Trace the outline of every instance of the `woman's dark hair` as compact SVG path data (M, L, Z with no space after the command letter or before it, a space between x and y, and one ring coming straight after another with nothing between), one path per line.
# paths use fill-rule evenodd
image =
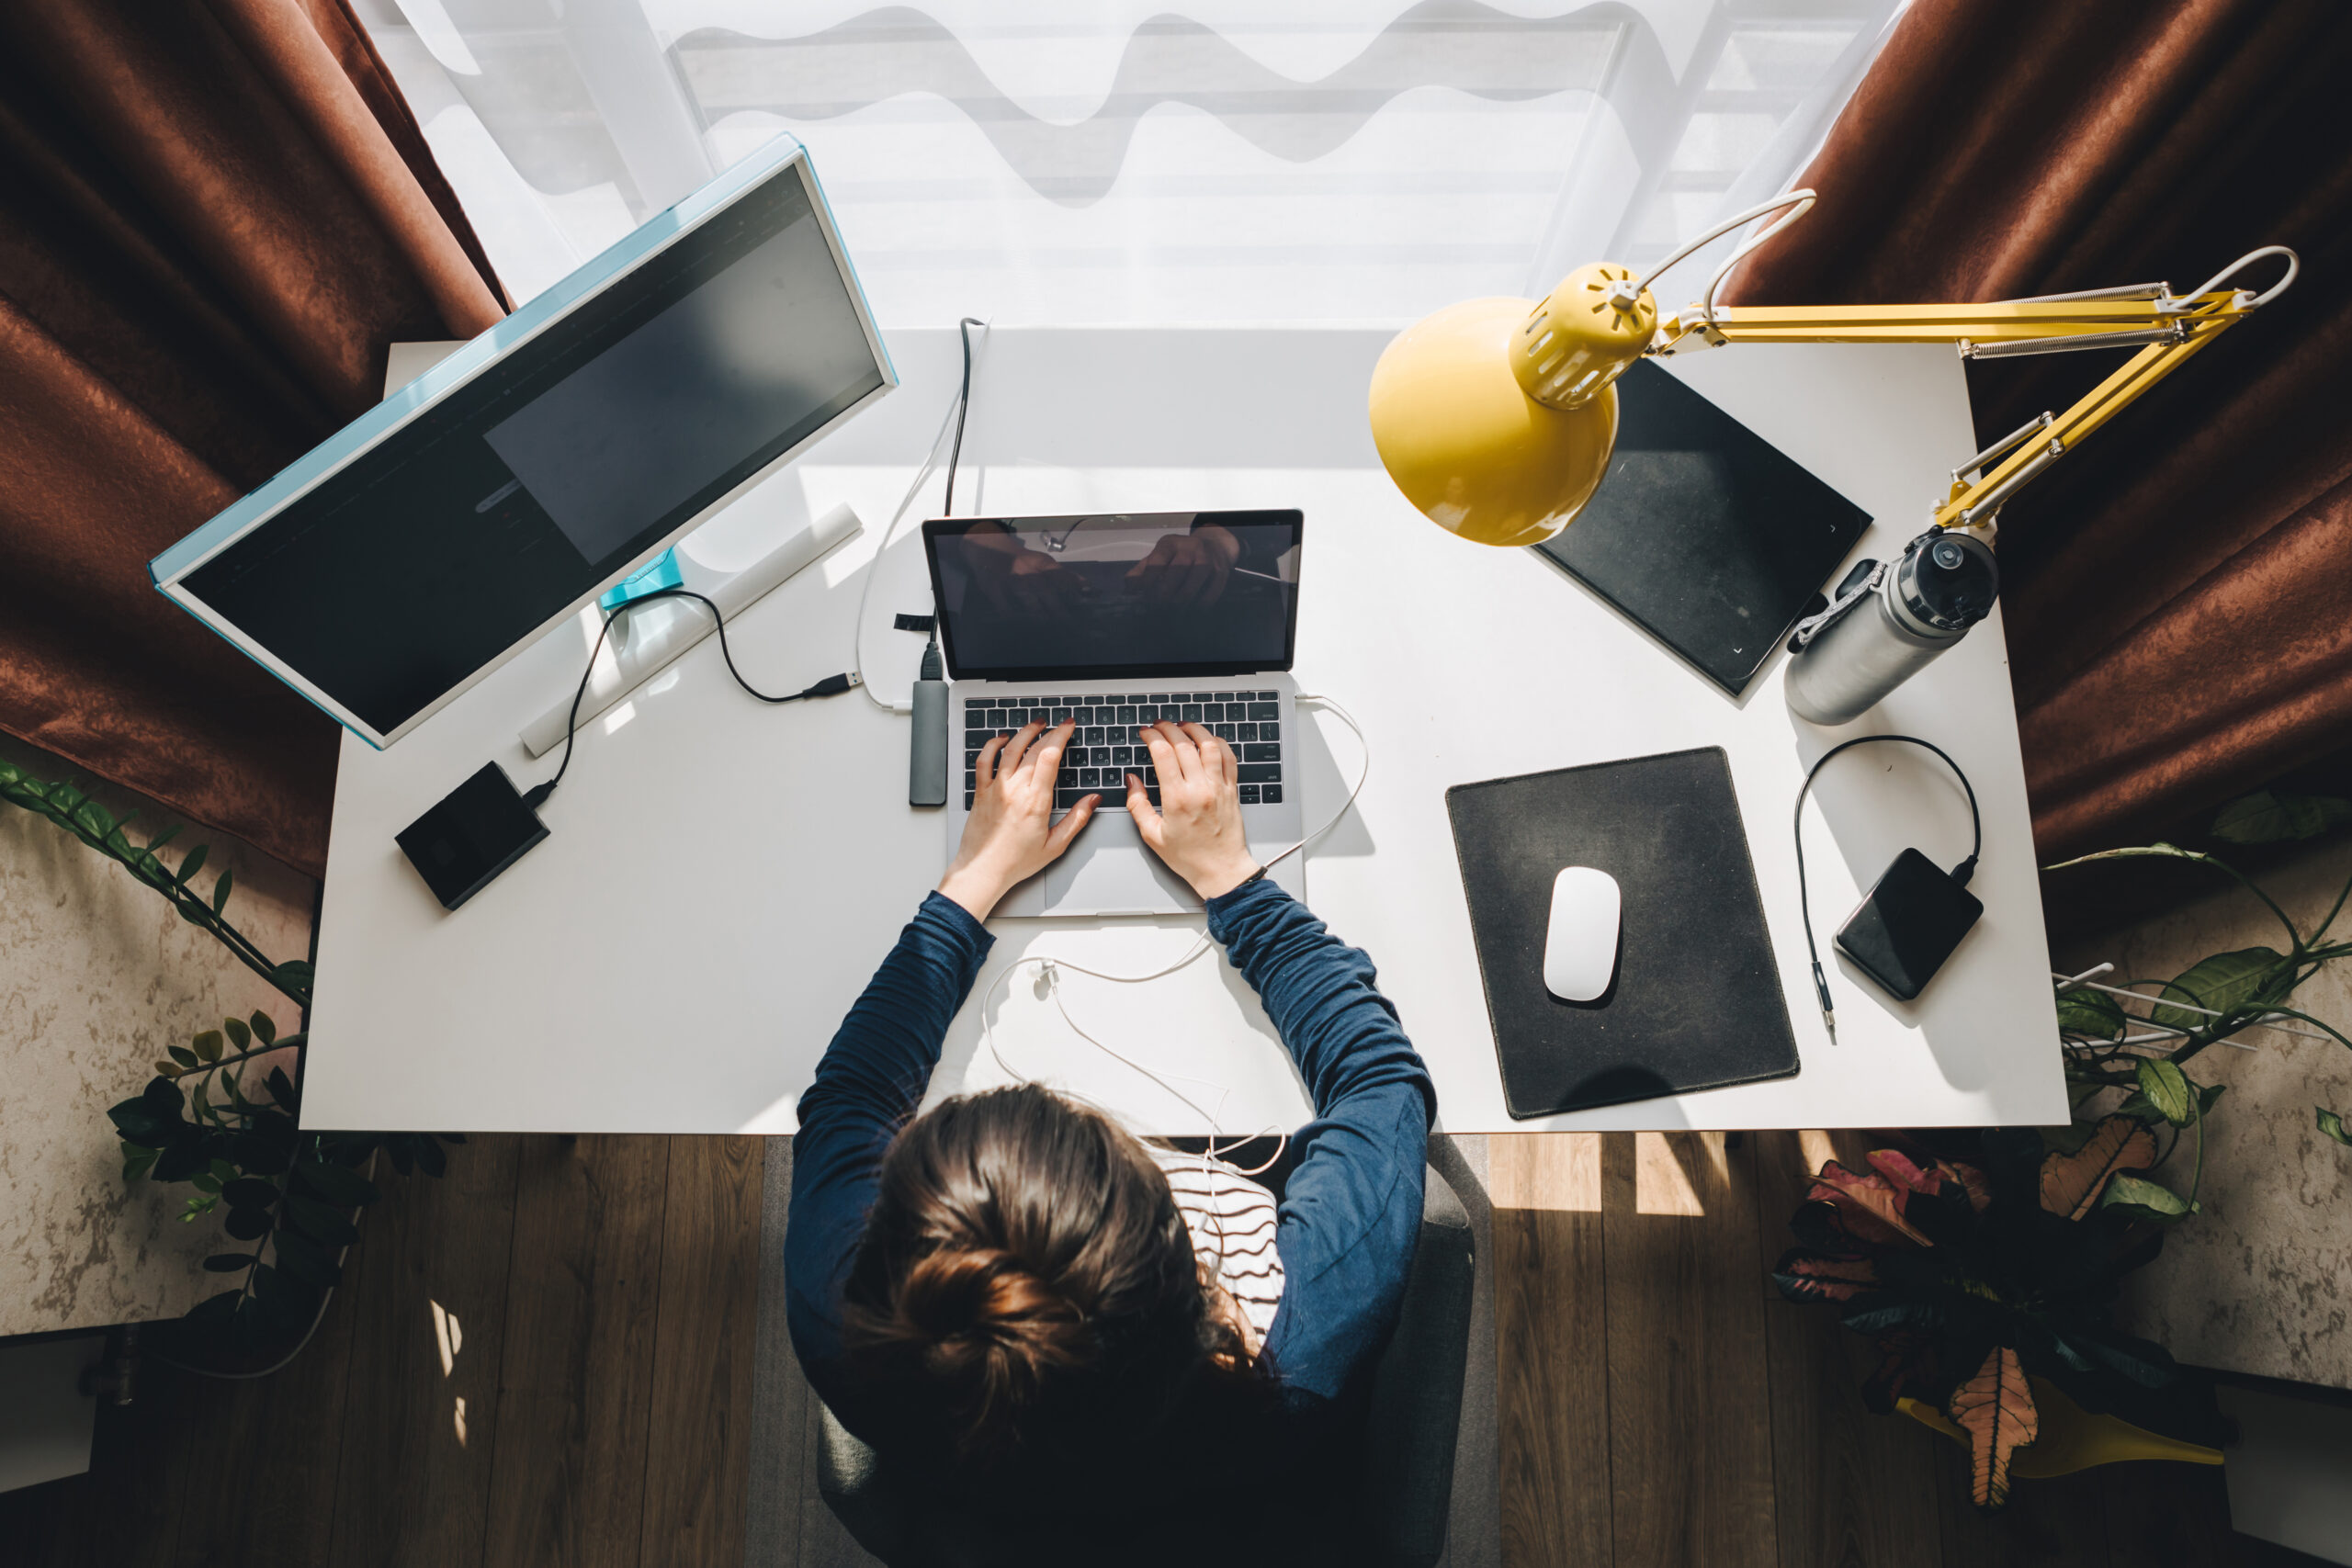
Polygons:
M1061 1477L1113 1466L1190 1422L1179 1417L1206 1385L1261 1382L1237 1330L1208 1308L1186 1228L1164 1176L1147 1149L1105 1116L1033 1085L950 1100L907 1124L884 1157L879 1191L845 1291L843 1337L854 1372L884 1393L906 1443L970 1480L1042 1470Z

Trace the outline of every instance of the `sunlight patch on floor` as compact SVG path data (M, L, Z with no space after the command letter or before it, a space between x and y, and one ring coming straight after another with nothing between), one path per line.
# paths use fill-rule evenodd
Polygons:
M1635 1212L1648 1216L1702 1217L1705 1208L1684 1168L1675 1147L1665 1134L1654 1132L1635 1133ZM1719 1171L1725 1169L1721 1134L1700 1134L1698 1141L1709 1148Z
M1517 1134L1495 1135L1489 1146L1491 1199L1498 1209L1598 1213L1601 1212L1601 1134Z
M462 1328L456 1315L448 1312L436 1301L428 1302L433 1320L436 1344L445 1378L453 1374L455 1360L462 1346ZM462 1438L462 1416L459 1424Z

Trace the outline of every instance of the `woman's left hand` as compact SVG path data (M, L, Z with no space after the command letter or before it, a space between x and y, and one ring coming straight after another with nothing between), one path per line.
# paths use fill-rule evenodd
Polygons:
M983 921L1005 893L1059 857L1090 819L1102 797L1093 792L1084 796L1056 824L1052 819L1058 769L1074 726L1069 720L1048 731L1032 721L1008 740L992 737L977 758L975 796L957 852L937 890Z

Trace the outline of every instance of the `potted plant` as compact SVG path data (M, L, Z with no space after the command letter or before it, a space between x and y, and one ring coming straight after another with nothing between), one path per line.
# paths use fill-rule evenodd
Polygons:
M202 1302L182 1320L209 1343L248 1358L308 1336L341 1275L344 1249L356 1238L357 1212L379 1196L367 1174L379 1153L404 1175L413 1168L439 1177L445 1168L444 1142L463 1142L458 1134L311 1133L300 1126L300 1066L305 1033L281 1033L269 1013L259 1011L195 1034L188 1046L173 1046L141 1092L107 1113L121 1139L124 1180L185 1183L192 1190L179 1217L190 1224L218 1213L227 1235L252 1249L217 1253L204 1260L207 1270L240 1276L236 1285ZM181 831L175 825L139 845L127 833L132 815L119 818L74 783L49 783L0 761L0 799L51 821L155 893L301 1009L309 1006L312 974L306 961L273 962L225 917L234 879L223 869L205 894L191 885L209 859L209 845L188 848L174 867L160 853Z
M1787 1300L1835 1308L1846 1326L1873 1341L1881 1359L1862 1390L1869 1407L1888 1414L1907 1400L1939 1414L1971 1440L1973 1500L1987 1510L2006 1504L2016 1453L2041 1437L2043 1393L2052 1390L2073 1409L2188 1445L2211 1444L2216 1434L2209 1404L2161 1347L2117 1330L2110 1314L2120 1280L2155 1257L2164 1240L2160 1220L2134 1199L2132 1172L2154 1163L2157 1140L2138 1118L2118 1113L2095 1123L2076 1148L2049 1148L2035 1131L1995 1129L1950 1136L1940 1152L1917 1139L1910 1149L1875 1149L1862 1172L1826 1163L1791 1223L1798 1242L1774 1265L1773 1280Z

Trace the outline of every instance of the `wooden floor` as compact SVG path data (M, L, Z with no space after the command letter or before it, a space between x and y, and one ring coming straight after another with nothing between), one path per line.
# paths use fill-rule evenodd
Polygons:
M91 1474L0 1496L0 1562L33 1568L276 1568L278 1564L738 1568L744 1557L763 1144L752 1138L481 1137L456 1152L444 1181L391 1177L315 1342L286 1371L256 1383L215 1383L151 1366L134 1406L104 1411ZM2182 1466L2127 1466L2020 1487L2009 1514L1989 1524L1966 1508L1960 1451L1914 1424L1861 1411L1851 1348L1826 1314L1780 1303L1766 1282L1805 1160L1827 1152L1821 1134L1499 1136L1489 1145L1496 1269L1504 1562L1662 1568L1978 1568L2254 1565L2285 1561L2229 1532L2218 1472Z

